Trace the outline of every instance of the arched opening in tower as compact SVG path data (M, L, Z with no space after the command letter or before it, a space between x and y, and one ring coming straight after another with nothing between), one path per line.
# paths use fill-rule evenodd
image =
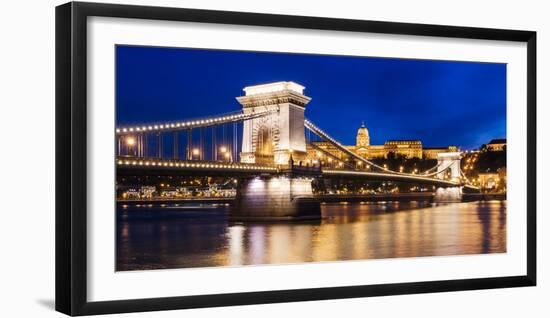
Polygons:
M258 129L255 150L255 158L256 158L255 162L257 163L274 164L273 141L271 130L266 126L262 126Z

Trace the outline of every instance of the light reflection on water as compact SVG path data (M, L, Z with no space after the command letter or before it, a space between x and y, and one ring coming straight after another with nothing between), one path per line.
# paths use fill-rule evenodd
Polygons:
M435 205L421 202L394 202L359 204L322 204L323 221L303 223L268 223L256 224L230 223L227 219L228 207L224 205L141 207L118 207L117 230L117 270L130 270L288 263L427 256L491 253L501 253L506 251L506 200Z

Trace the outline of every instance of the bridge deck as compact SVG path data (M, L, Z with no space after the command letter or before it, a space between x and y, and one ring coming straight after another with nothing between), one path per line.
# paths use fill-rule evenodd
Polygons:
M333 170L323 169L323 176L330 176L350 178L365 178L373 180L386 180L391 181L414 182L429 184L432 184L438 186L458 186L463 185L459 182L454 182L449 180L439 179L431 177L427 177L420 175L410 175L398 174L379 172L359 171L341 170Z
M274 174L278 173L278 168L274 166L255 164L239 163L212 161L201 161L195 160L191 161L169 160L138 158L119 158L116 163L118 171L124 174L130 174L138 172L141 174L174 174L199 173L207 175L218 174L226 175L227 174L248 174L252 173L265 174Z
M412 182L447 187L464 186L473 190L479 190L478 188L457 182L418 175L409 175L355 170L335 169L321 169L320 167L298 166L291 167L282 165L272 165L228 162L212 161L199 161L165 160L150 158L121 158L116 159L118 173L125 175L139 174L158 175L176 174L181 175L185 174L218 175L233 175L237 176L246 175L269 175L294 173L302 175L333 177L356 179L366 179L376 181Z

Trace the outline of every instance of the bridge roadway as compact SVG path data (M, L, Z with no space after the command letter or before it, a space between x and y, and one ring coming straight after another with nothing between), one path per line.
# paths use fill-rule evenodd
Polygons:
M315 177L330 177L352 179L366 179L374 181L391 181L417 183L446 187L450 187L463 186L472 190L479 190L478 188L457 182L418 175L395 174L393 173L338 169L321 169L320 167L294 166L291 168L287 165L268 165L233 162L205 161L191 160L193 161L173 160L166 160L151 158L120 157L116 160L117 166L117 174L122 175L190 175L213 176L233 176L238 177L258 175L258 176L275 175L289 173L300 175Z

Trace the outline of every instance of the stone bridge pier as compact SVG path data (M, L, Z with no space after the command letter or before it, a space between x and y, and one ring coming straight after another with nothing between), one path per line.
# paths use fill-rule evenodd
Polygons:
M313 197L312 188L312 178L307 176L300 176L278 175L276 176L254 177L238 180L237 195L232 207L230 215L230 220L235 221L256 221L260 222L269 221L290 221L317 220L321 218L321 210L320 201Z

